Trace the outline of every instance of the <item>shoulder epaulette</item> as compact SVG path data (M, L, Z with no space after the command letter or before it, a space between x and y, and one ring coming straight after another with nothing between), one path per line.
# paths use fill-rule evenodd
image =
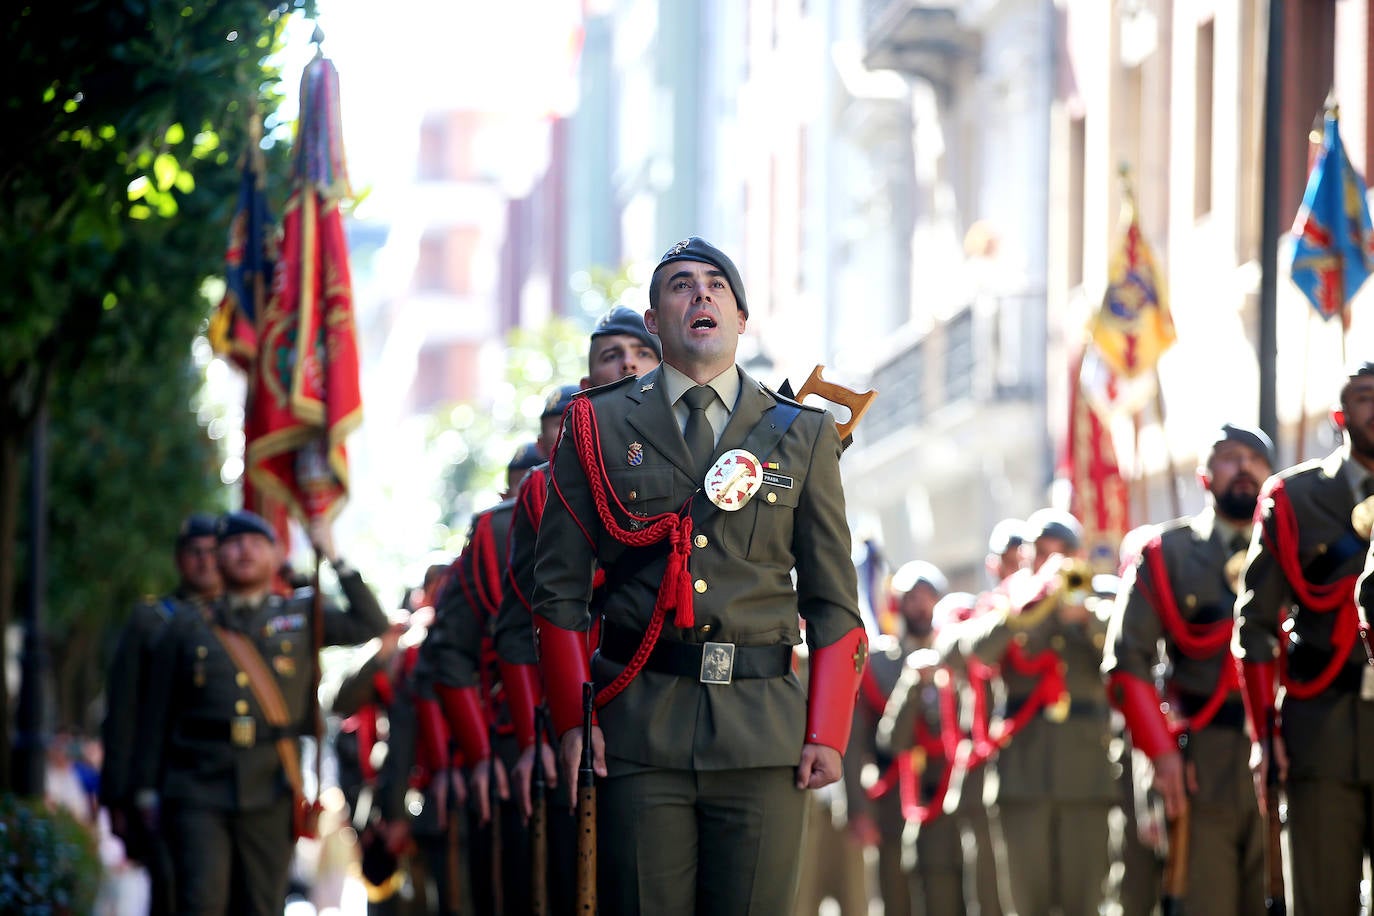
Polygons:
M806 404L782 394L762 383L759 384L760 389L766 394L772 397L779 402L817 413L828 413L825 408Z
M598 396L608 392L613 391L626 384L638 381L637 377L627 375L619 380L599 386L582 390L573 395L573 398Z
M1302 476L1315 471L1320 471L1328 459L1324 458L1314 458L1277 471L1275 476L1287 479Z

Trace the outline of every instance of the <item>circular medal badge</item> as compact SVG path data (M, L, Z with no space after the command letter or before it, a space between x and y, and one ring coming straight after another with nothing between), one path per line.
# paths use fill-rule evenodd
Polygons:
M704 482L704 491L712 503L726 511L736 511L745 505L762 484L762 468L759 459L748 451L741 449L733 449L723 453L707 473Z

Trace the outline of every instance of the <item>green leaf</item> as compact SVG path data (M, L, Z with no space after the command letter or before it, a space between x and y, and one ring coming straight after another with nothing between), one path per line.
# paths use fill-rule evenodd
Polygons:
M177 160L169 154L163 153L156 156L153 162L153 170L159 191L167 191L172 187L180 170Z

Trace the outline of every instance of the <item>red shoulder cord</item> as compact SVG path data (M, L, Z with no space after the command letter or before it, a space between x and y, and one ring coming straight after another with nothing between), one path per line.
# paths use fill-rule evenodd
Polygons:
M597 420L589 400L575 397L567 409L568 424L578 459L589 487L598 518L608 534L626 546L645 547L669 539L670 550L664 575L650 621L640 645L621 674L596 695L596 706L602 707L616 696L639 674L658 640L668 610L674 610L674 626L686 629L694 626L693 599L688 568L693 523L689 514L690 498L678 512L663 513L646 520L643 529L632 530L622 527L613 515L607 493L614 499L616 508L625 516L630 514L609 485L600 444ZM568 504L555 476L550 476L560 500L582 530L589 544L595 541Z
M996 668L985 664L979 659L971 655L965 657L968 684L973 696L973 707L970 725L970 736L974 742L986 744L989 740L990 711L988 707L989 686L996 674Z
M969 769L986 760L1000 747L1005 745L1047 704L1057 701L1066 692L1066 683L1060 668L1060 659L1052 649L1046 649L1034 657L1026 656L1019 644L1014 641L1008 646L1002 660L1004 665L1021 675L1036 678L1036 684L1022 706L1010 720L1003 720L995 735L990 728L987 737L979 741L975 735L975 746L970 756Z
M481 634L478 657L479 690L487 726L496 725L497 717L494 672L496 668L496 656L493 642L487 631L487 623L492 613L489 597L480 580L485 575L495 575L494 538L489 513L478 518L469 544L465 552L469 554L468 574L464 575L460 568L456 573L456 580L479 623Z
M517 497L516 512L523 512L532 529L537 532L542 516L547 496L547 475L542 467L531 470L520 486ZM516 572L514 566L507 566L505 585L527 611L533 610L528 596L524 594L516 577ZM512 523L510 537L513 542L515 527Z
M1306 609L1318 613L1338 612L1332 632L1332 659L1316 678L1306 682L1290 680L1287 668L1288 632L1283 626L1279 627L1280 650L1278 660L1280 680L1288 694L1300 699L1311 699L1327 688L1345 663L1357 637L1366 629L1359 619L1354 592L1357 575L1346 576L1328 584L1313 584L1305 578L1298 556L1298 525L1292 505L1287 495L1283 479L1275 477L1267 481L1260 494L1261 502L1267 497L1273 502L1270 522L1262 524L1262 535L1299 603Z
M1183 654L1193 659L1208 660L1223 652L1227 652L1215 688L1202 707L1192 717L1182 717L1169 723L1170 730L1176 736L1186 730L1200 731L1210 723L1228 694L1239 686L1236 661L1227 650L1234 628L1234 618L1229 618L1205 624L1186 621L1178 608L1162 553L1162 539L1157 535L1144 548L1141 555L1148 577L1137 577L1137 585L1146 601L1154 608L1167 633Z
M894 780L898 786L900 805L905 819L924 824L943 813L944 802L954 770L953 764L960 736L957 725L957 703L952 674L946 667L936 671L936 688L940 711L940 734L931 734L923 718L918 718L915 727L915 747L923 750L927 766L937 760L942 767L941 777L934 793L928 804L920 804L919 778L912 752L905 753L895 760L883 777L868 790L869 797L876 800L891 790Z

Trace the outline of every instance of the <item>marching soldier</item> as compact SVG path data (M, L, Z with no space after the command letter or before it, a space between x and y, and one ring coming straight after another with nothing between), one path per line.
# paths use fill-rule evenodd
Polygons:
M1264 834L1249 771L1250 745L1233 657L1229 650L1234 620L1235 588L1251 535L1253 514L1261 484L1271 473L1272 445L1263 431L1227 424L1222 427L1198 476L1209 493L1209 505L1197 515L1165 524L1128 571L1108 629L1108 650L1103 665L1113 703L1123 712L1132 744L1152 759L1154 788L1161 794L1169 820L1189 815L1186 910L1189 914L1231 916L1263 912ZM1153 672L1161 660L1168 662L1166 697L1180 718L1173 726L1162 711Z
M534 581L534 555L538 530L547 494L549 466L547 462L532 468L518 489L510 536L508 570L493 638L520 753L511 777L522 814L528 819L533 813L532 789L535 761L535 709L543 702L543 691L538 672L530 604ZM639 376L658 366L660 354L658 339L649 333L639 312L618 304L602 316L589 338L588 372L579 385L564 385L551 392L541 415L538 442L544 454L552 454L558 440L564 413L577 391L609 384L623 378ZM558 737L547 731L539 739L543 777L552 795L545 807L548 836L548 900L554 912L571 912L575 902L575 822L571 812L573 801L567 785L559 782L552 742Z
M184 520L176 536L174 557L180 583L171 594L137 604L123 627L107 673L105 697L107 711L102 727L103 762L101 767L99 801L110 813L112 831L125 843L126 856L145 865L150 879L150 912L155 916L172 912L172 876L166 848L157 837L146 832L134 804L133 764L138 726L151 674L149 663L155 639L166 622L182 610L201 611L221 592L222 584L215 558L215 515L197 512Z
M296 814L304 804L297 737L310 729L315 715L312 646L313 595L300 593L289 599L270 593L279 558L275 532L264 519L246 510L221 516L216 529L216 556L226 593L211 604L206 614L176 614L165 626L155 645L136 766L140 814L164 831L173 857L178 914L280 914L285 901ZM322 628L325 645L362 643L386 629L386 617L359 574L337 556L327 522L311 527L312 540L336 571L348 601L347 613L326 603Z
M1079 558L1079 522L1067 513L1041 509L1027 520L1027 530L1034 534L1033 568L1015 573L999 590L998 603L964 624L960 650L986 665L995 665L1004 689L1003 714L993 741L1001 746L992 762L984 794L994 804L1004 843L1013 909L1022 914L1050 913L1055 906L1068 915L1097 912L1108 870L1108 813L1118 797L1108 756L1109 718L1100 672L1106 625L1089 607L1090 580Z
M906 589L909 563L894 576L893 590L900 594L899 612L906 623L912 650L905 656L897 683L891 692L878 731L878 748L893 761L884 798L895 797L897 812L903 817L904 834L899 839L905 853L902 878L909 876L909 912L934 916L964 913L964 860L959 822L944 812L945 796L959 739L958 700L951 671L943 665L934 644L943 620L935 615L939 603L927 600L937 589L943 593L944 578L932 566L917 573L917 583ZM944 613L952 607L942 599Z
M1374 677L1356 603L1356 580L1366 562L1369 530L1355 531L1351 511L1374 490L1374 362L1351 367L1332 418L1344 432L1344 446L1324 459L1305 462L1271 476L1261 491L1255 533L1241 580L1234 648L1241 661L1248 712L1263 755L1259 776L1266 777L1271 759L1287 792L1294 913L1340 916L1359 912L1360 882L1374 824L1370 800L1374 784ZM1274 708L1277 684L1286 688L1282 708Z
M697 237L669 248L652 274L646 325L661 341L665 360L658 370L577 396L569 408L538 537L533 611L552 716L561 740L565 778L574 782L582 752L580 687L595 678L600 723L590 730L599 801L597 835L616 838L600 849L598 901L606 914L787 913L795 895L806 790L839 780L866 648L838 465L841 443L830 415L784 399L750 378L733 362L749 313L737 268L722 252ZM589 672L584 652L594 565L605 571L599 652ZM810 668L809 690L792 671L792 647L800 641L799 618L805 619Z
M529 908L529 854L526 831L519 812L505 804L492 811L493 794L502 801L509 798L507 775L518 754L514 738L515 726L507 697L521 685L503 683L493 644L493 631L507 576L508 545L515 504L513 496L528 470L543 459L537 444L528 443L517 450L507 467L507 487L500 504L474 514L465 548L451 566L450 577L439 599L434 627L421 647L420 692L432 691L442 709L442 719L468 769L469 803L480 830L468 831L473 840L469 858L474 883L473 898L479 907L508 908L519 913Z
M938 568L924 561L911 561L899 568L889 583L889 595L899 634L880 636L873 641L867 667L862 676L858 717L863 731L865 756L880 761L878 782L868 790L872 801L872 814L878 837L878 882L885 913L910 914L913 910L911 881L903 867L903 835L906 823L901 787L904 783L910 786L919 773L912 769L911 735L892 736L891 749L878 743L879 728L913 652L930 649L934 641L933 608L947 589L947 581ZM914 718L904 723L914 731Z

